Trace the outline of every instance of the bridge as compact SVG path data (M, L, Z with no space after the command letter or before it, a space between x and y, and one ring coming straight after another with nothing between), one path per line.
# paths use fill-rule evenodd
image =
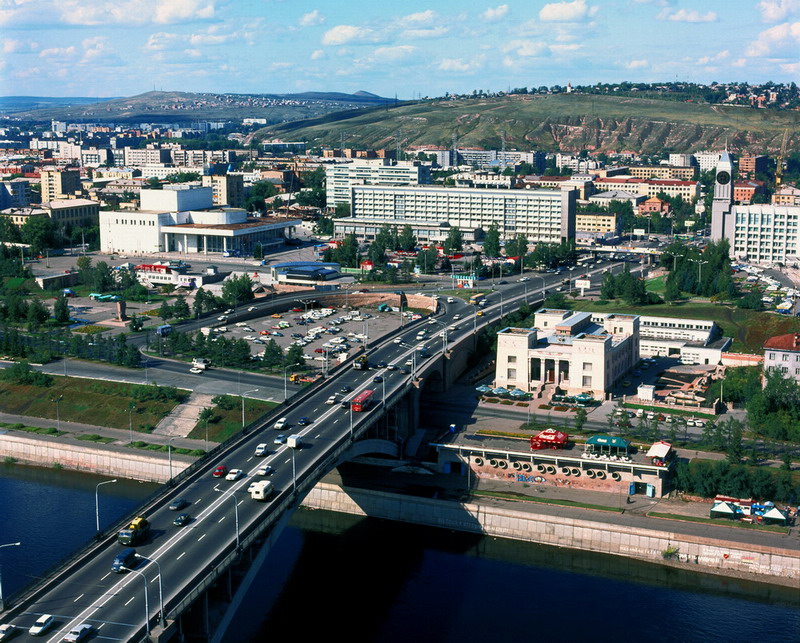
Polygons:
M225 631L239 599L249 588L261 563L305 495L331 470L354 456L379 453L401 458L418 425L419 399L424 392L444 393L464 369L479 329L560 280L558 275L547 275L537 290L526 281L517 281L488 296L484 316L478 317L475 308L459 300L449 304L440 299L437 315L396 330L369 349L371 370L357 370L347 363L332 370L327 379L304 390L240 435L221 445L163 488L163 493L138 511L149 517L153 529L145 543L136 546L137 557L126 574L111 572L112 559L123 549L115 539L116 528L74 557L51 575L12 599L0 621L27 629L41 614L53 614L56 626L43 638L49 641L60 640L68 630L83 622L95 627L96 637L124 641L204 639L217 641ZM251 499L246 487L257 478L256 471L265 463L274 467L274 494L266 503ZM374 390L373 405L362 412L325 402L335 393L347 400L366 390ZM171 525L175 514L167 506L177 497L188 499L192 521L182 528ZM245 478L233 481L212 477L212 470L219 464L244 470ZM218 599L231 604L226 616L212 626L208 601ZM272 444L278 433L300 435L300 445ZM263 458L254 456L256 444L268 442L271 453ZM423 354L415 335L423 328L430 330ZM288 425L278 432L272 428L278 417L285 417ZM300 426L302 417L310 418L311 424Z

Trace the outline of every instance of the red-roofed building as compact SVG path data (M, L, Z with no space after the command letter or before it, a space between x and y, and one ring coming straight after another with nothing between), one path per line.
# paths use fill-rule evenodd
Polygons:
M789 377L800 383L800 333L792 333L784 335L774 336L766 341L764 347L765 354L764 359L764 373L777 370L783 373L784 377Z
M755 194L764 191L764 182L755 180L738 180L734 182L734 201L738 202L741 204L746 205L751 203Z

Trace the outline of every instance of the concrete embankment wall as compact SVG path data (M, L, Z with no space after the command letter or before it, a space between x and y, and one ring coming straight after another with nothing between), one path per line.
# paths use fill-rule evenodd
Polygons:
M355 490L346 491L335 485L320 482L302 502L306 507L408 522L543 544L616 555L681 567L686 569L755 579L783 584L792 584L800 581L800 551L716 540L655 529L643 529L579 519L519 511L512 508L452 502L373 491ZM677 550L669 561L665 561L663 552Z
M145 452L134 449L122 449L93 443L72 440L56 441L51 436L0 434L0 457L11 457L20 463L48 467L58 465L65 469L151 482L166 482L170 476L169 459L163 454L149 455ZM189 466L193 460L172 454L172 471L173 477Z

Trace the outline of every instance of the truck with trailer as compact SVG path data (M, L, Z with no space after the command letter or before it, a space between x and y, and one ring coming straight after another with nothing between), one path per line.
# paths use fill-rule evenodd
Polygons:
M368 370L369 366L368 359L366 355L360 355L353 361L353 366L355 370Z
M125 545L135 545L145 540L149 534L151 525L145 516L137 516L123 529L118 532L118 543Z

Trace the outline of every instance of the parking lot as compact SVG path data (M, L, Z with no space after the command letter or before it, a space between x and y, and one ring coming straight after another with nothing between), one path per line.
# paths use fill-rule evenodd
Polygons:
M272 339L285 351L292 344L299 345L309 366L324 367L327 353L330 366L339 355L344 357L368 343L370 338L377 338L397 328L400 324L399 312L378 312L376 307L352 309L319 308L304 312L301 307L244 322L229 324L224 313L218 316L210 333L224 336L229 339L243 339L249 342L253 356L262 354L267 343Z

